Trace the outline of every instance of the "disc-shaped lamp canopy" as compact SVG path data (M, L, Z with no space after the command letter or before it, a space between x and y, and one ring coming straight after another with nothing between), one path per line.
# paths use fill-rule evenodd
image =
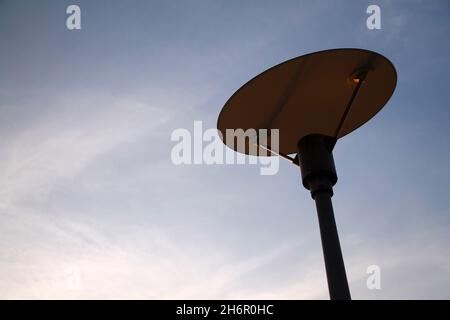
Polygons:
M358 128L374 116L387 102L395 89L397 78L396 71L392 63L382 55L371 51L359 49L333 49L305 55L286 61L263 72L242 86L225 104L219 116L217 125L224 143L236 151L257 156L259 148L250 148L247 143L243 146L231 141L227 141L226 129L253 129L257 131L261 129L279 129L279 147L277 152L284 155L298 153L297 143L304 137L311 134L319 134L336 138L340 138ZM264 147L271 148L269 137Z

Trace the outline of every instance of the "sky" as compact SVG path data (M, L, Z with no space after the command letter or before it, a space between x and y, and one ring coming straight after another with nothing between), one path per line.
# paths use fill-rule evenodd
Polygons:
M194 121L203 121L204 128L215 128L218 115L226 100L245 82L271 66L300 55L331 48L352 47L373 50L389 58L397 68L398 80L396 91L384 109L367 124L337 143L334 153L339 178L333 201L350 289L354 299L450 299L450 184L450 125L448 78L450 70L450 4L447 0L349 1L204 1L130 1L0 0L0 299L328 299L328 294L315 206L308 192L301 186L299 169L282 160L277 175L262 176L258 165L176 165L171 161L172 131L181 128L193 131ZM81 30L66 29L66 8L74 3L81 8ZM381 30L368 30L366 8L373 3L381 7ZM369 290L367 268L372 265L379 266L381 289Z

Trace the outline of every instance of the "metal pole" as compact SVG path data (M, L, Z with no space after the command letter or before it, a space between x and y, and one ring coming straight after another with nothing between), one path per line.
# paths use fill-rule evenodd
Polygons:
M321 190L316 192L313 196L316 204L320 230L323 252L325 263L330 299L333 300L350 300L351 298L343 259L336 225L334 215L331 198L331 193L325 190Z
M318 134L314 134L305 137L300 140L298 144L299 153L298 155L302 178L303 186L311 192L311 196L315 200L319 223L323 252L325 263L329 292L331 300L350 300L351 298L344 265L331 199L333 195L333 187L337 181L337 176L332 151L336 141L335 138Z

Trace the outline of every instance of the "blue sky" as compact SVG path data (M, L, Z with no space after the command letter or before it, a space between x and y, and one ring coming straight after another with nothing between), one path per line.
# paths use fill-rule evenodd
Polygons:
M334 150L339 179L333 200L352 296L357 299L450 298L449 170L450 112L448 106L450 6L448 1L130 1L43 1L1 0L0 5L0 71L0 111L0 298L184 298L277 299L328 298L317 220L311 196L301 187L299 170L283 161L277 176L260 176L258 166L174 166L170 159L172 130L179 128L193 129L193 120L202 120L205 127L215 127L218 113L229 96L246 81L272 65L306 53L338 47L357 47L377 51L392 60L398 71L397 89L387 106L371 122L340 141ZM66 30L66 6L77 3L81 8L82 30ZM366 29L366 7L372 3L381 6L382 30ZM381 267L381 290L366 289L366 267L375 264ZM71 284L76 273L77 286Z

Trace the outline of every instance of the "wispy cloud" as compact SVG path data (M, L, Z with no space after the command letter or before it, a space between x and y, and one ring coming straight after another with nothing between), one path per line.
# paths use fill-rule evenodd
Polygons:
M191 128L195 119L214 127L220 108L238 86L265 68L294 56L332 47L356 46L376 50L392 58L399 71L398 89L382 121L375 121L339 144L335 152L340 178L335 197L336 212L353 298L449 298L448 206L443 200L448 192L445 141L448 136L448 93L443 86L448 66L448 44L443 40L448 32L447 2L382 2L382 31L367 31L365 5L360 2L287 2L283 4L251 1L237 4L221 1L176 5L165 2L135 1L134 6L108 1L108 11L101 1L80 1L83 14L83 29L76 34L65 30L63 5L55 6L54 1L39 1L39 10L27 10L28 2L8 1L0 13L4 57L0 62L0 111L0 298L175 298L288 299L328 297L318 229L312 200L299 185L299 171L282 165L279 175L262 179L253 168L192 166L176 167L170 162L170 132L177 127ZM370 291L365 287L367 265L379 264L382 271L382 291ZM378 169L369 171L367 163ZM79 277L79 287L72 287Z

